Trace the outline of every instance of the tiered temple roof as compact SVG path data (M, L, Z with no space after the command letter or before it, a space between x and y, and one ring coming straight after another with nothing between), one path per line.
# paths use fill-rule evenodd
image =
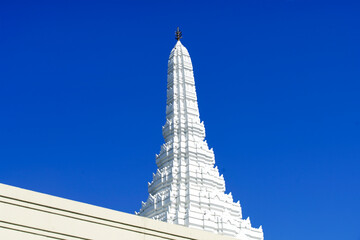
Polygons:
M192 62L187 50L179 40L171 51L168 63L167 92L166 122L163 128L163 135L165 142L161 147L160 153L156 157L157 171L153 176L152 182L148 184L149 196L147 201L142 203L142 207L138 215L177 224L236 237L243 240L263 240L262 228L252 228L249 218L243 220L240 202L234 202L231 193L225 194L225 182L223 176L219 174L218 168L214 166L215 158L213 149L209 149L208 145L205 139L205 132L204 123L200 121L194 78Z

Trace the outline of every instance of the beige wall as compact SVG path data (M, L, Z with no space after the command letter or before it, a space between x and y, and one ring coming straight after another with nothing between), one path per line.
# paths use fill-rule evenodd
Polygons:
M234 240L234 238L218 235L212 233L172 224L165 223L146 218L99 207L52 196L14 187L8 185L0 184L0 240L47 240L51 239L84 240L93 239L110 240L114 239L119 240L123 239L130 240L157 240L161 239L182 240Z

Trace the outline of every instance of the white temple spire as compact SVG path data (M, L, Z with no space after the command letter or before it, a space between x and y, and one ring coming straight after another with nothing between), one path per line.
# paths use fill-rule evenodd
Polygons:
M166 121L162 131L165 142L161 147L160 153L156 156L157 172L153 176L152 182L148 185L149 197L146 203L142 207L138 215L213 232L236 237L243 240L263 240L263 229L252 228L249 220L242 220L240 202L234 202L231 194L225 194L225 182L223 176L219 174L218 168L214 167L215 159L213 150L209 148L205 139L205 131L204 124L200 120L192 63L189 53L180 41L182 34L178 28L176 35L177 42L170 54L168 62L167 91Z

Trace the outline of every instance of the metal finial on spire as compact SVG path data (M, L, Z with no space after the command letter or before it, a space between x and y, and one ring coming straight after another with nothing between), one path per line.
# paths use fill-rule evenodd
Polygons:
M179 28L180 27L177 27L177 31L175 33L175 39L177 39L179 41L182 37L182 33Z

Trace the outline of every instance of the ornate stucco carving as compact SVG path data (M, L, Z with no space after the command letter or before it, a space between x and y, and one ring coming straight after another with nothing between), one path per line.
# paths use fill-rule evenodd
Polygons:
M148 184L149 196L147 201L142 203L142 207L138 215L195 228L232 236L245 240L263 240L263 229L251 227L250 219L243 220L240 202L234 202L231 193L225 194L225 182L223 176L219 174L218 168L214 167L215 159L213 149L209 149L208 145L205 139L205 130L204 123L200 121L192 64L190 56L187 50L178 40L171 52L168 63L166 121L162 129L165 142L161 147L160 153L156 155L156 162L158 169L153 175L153 181Z

